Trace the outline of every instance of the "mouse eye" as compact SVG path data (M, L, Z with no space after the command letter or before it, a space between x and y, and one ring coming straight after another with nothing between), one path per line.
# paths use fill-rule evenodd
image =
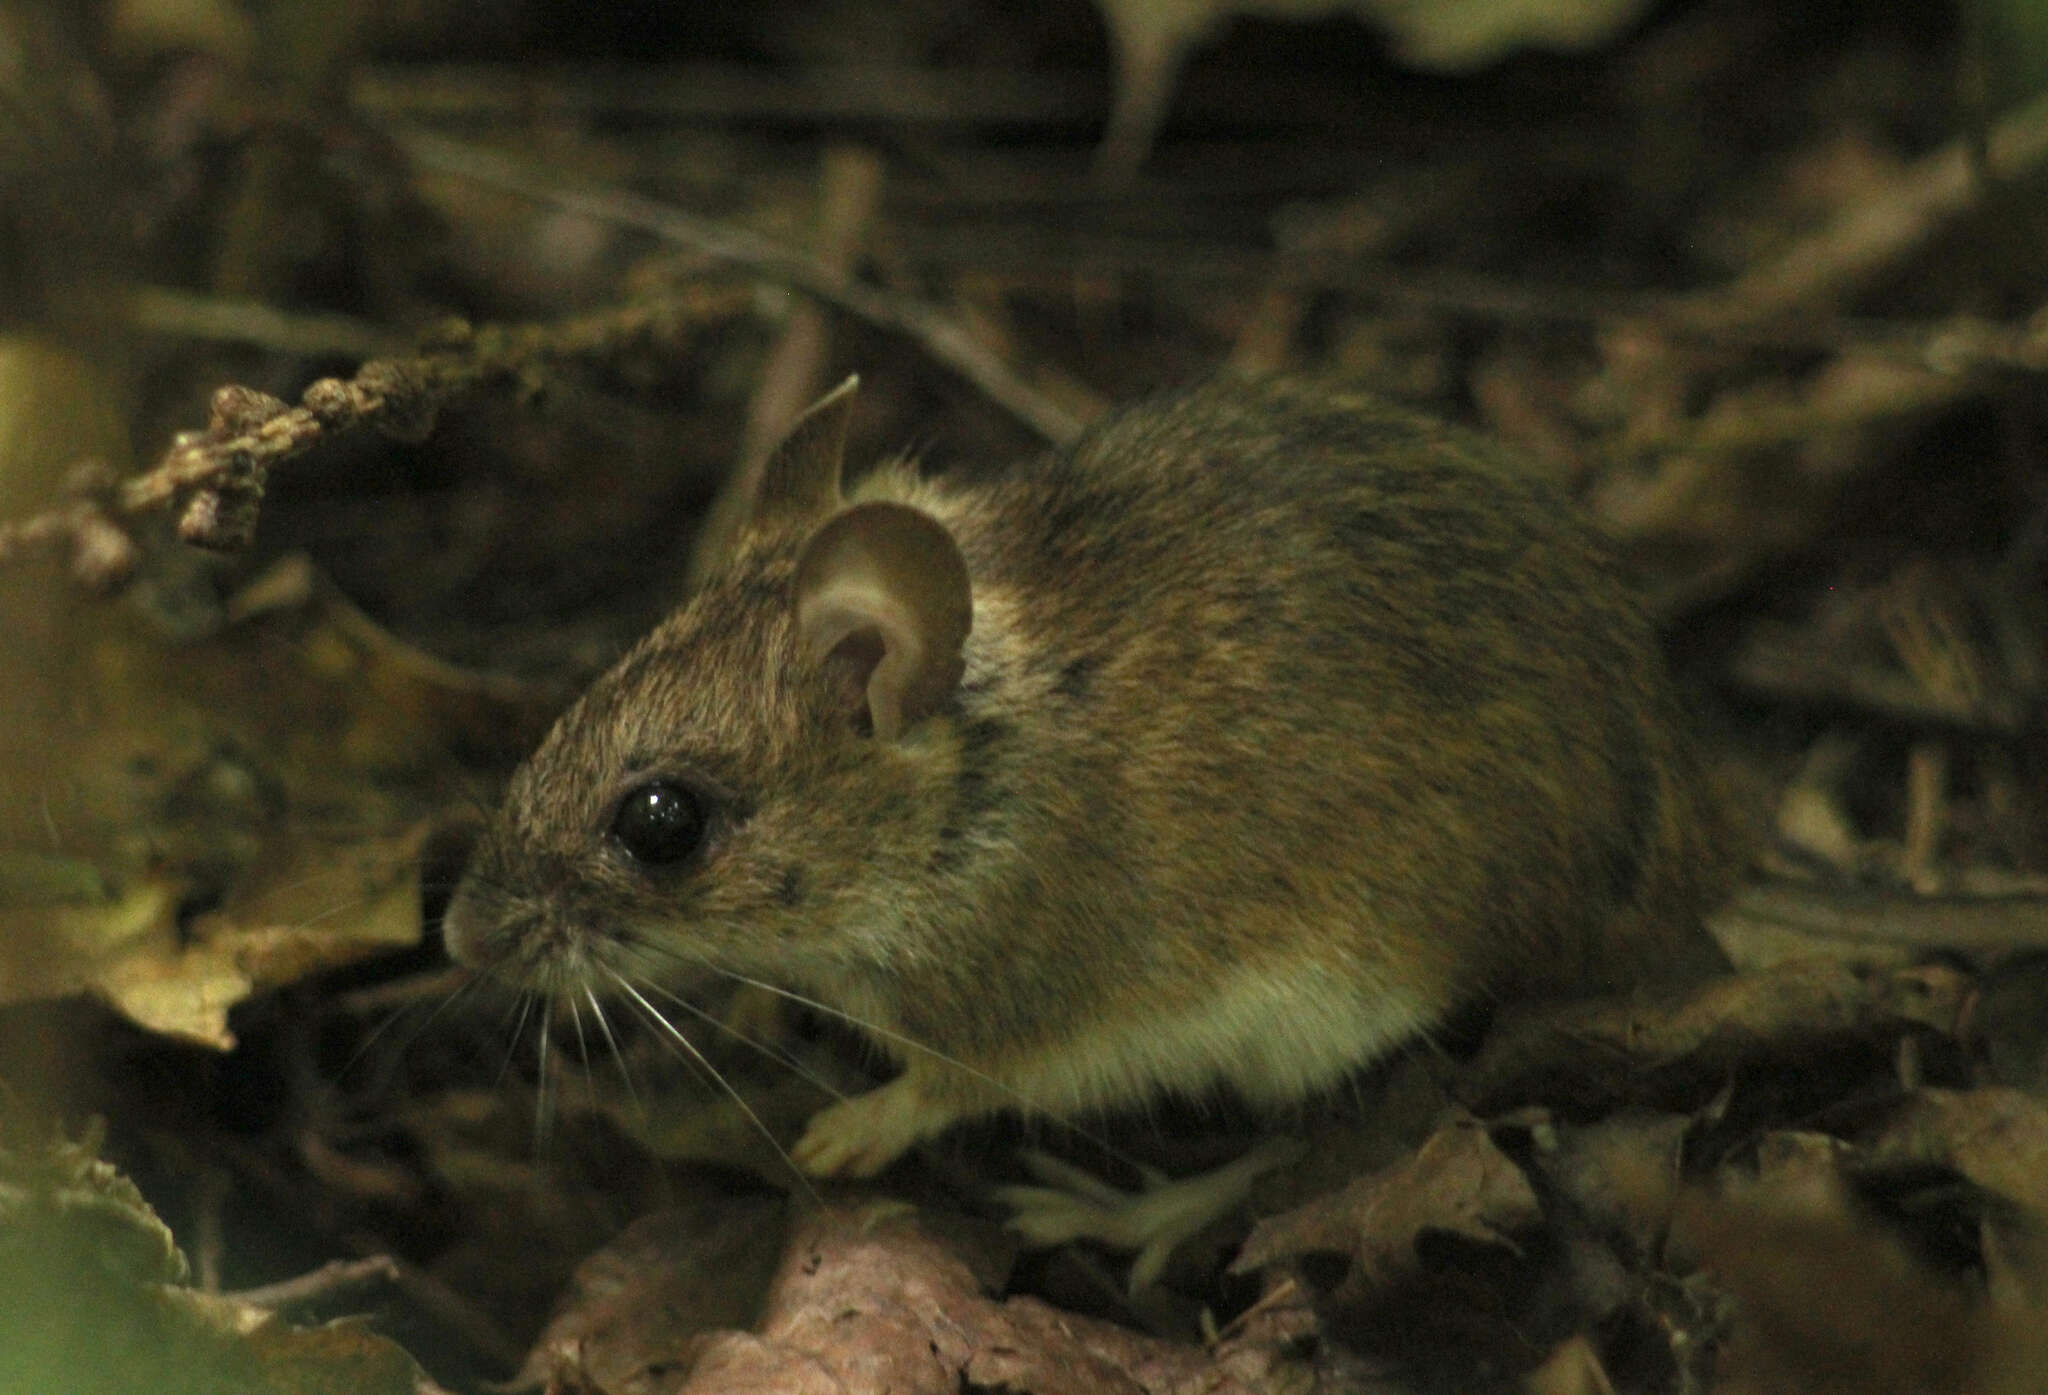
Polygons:
M707 828L707 817L699 797L687 787L669 780L654 780L631 789L619 801L612 820L610 834L635 861L652 865L671 864L682 860L698 849Z

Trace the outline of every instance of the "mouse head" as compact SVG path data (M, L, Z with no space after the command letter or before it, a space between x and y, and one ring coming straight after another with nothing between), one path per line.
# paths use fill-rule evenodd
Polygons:
M739 535L700 591L580 697L516 774L445 919L448 946L456 959L542 991L568 993L676 983L715 969L811 988L872 966L928 856L933 791L949 781L957 753L950 717L971 619L969 575L954 538L930 515L896 502L844 503L840 481L853 379L810 408L753 483Z

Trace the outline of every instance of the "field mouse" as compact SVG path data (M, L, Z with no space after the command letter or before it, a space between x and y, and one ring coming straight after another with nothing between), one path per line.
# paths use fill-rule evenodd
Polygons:
M1256 1105L1298 1102L1478 1001L1534 991L1614 988L1714 956L1697 916L1717 859L1717 822L1647 621L1590 525L1484 439L1374 397L1284 380L1216 383L1123 410L1068 447L991 477L926 478L907 463L885 463L842 494L841 466L852 381L811 408L760 476L739 537L705 585L577 700L517 773L445 916L454 958L533 990L571 996L668 993L717 972L786 990L865 1024L902 1074L814 1116L792 1156L813 1174L869 1175L952 1122L1014 1108L1059 1118L1223 1084Z

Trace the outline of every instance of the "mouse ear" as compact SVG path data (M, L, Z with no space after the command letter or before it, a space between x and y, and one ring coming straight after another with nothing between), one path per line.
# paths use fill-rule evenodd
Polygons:
M877 737L889 741L942 705L958 683L965 667L960 651L971 627L971 593L967 566L951 534L930 515L900 504L873 501L841 512L808 541L799 559L795 588L798 640L812 659L845 666Z
M839 506L845 443L859 378L853 374L806 409L780 444L767 456L751 489L747 517L749 531L772 522L826 517Z
M729 562L744 537L778 525L824 519L840 507L844 446L853 400L859 381L857 375L848 378L805 410L778 446L764 456L744 462L718 496L694 539L687 574L692 590L704 585Z

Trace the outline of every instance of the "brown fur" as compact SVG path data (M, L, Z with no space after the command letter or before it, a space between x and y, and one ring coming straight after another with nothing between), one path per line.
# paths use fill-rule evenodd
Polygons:
M1127 410L1063 451L982 482L954 484L886 466L854 493L920 508L949 530L968 566L974 606L962 681L940 710L887 743L850 721L844 677L803 656L790 595L800 550L838 503L806 477L837 468L837 435L770 469L753 528L709 584L586 693L521 770L449 918L457 957L554 990L592 981L589 959L668 983L699 961L804 993L965 1065L951 1070L911 1054L920 1110L908 1136L1021 1099L1058 1114L1222 1080L1269 1101L1302 1094L1472 1000L1509 993L1615 987L1712 957L1697 920L1723 842L1649 627L1599 540L1570 507L1475 437L1372 398L1279 382L1215 385ZM660 876L635 866L605 839L613 800L654 772L718 791L715 828L701 861ZM909 1140L892 1136L853 1168L867 1171Z

